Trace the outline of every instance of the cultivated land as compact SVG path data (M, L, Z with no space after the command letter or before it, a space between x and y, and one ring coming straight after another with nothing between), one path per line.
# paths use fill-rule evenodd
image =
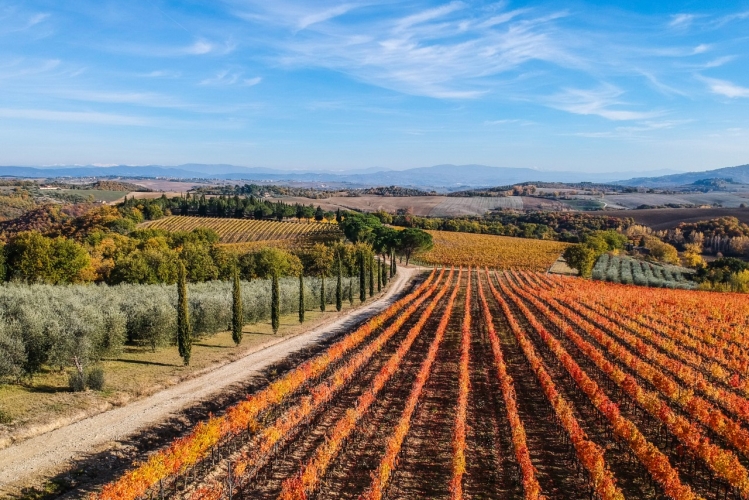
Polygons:
M186 216L169 216L156 220L143 223L138 227L160 229L171 231L190 231L197 228L206 228L215 230L219 235L221 243L239 243L261 241L291 240L322 235L340 235L337 224L322 222L276 221L245 219L194 217Z
M483 215L490 210L504 208L523 209L523 199L519 197L479 197L463 198L440 196L421 196L405 197L371 196L343 197L339 196L316 200L298 197L284 197L278 199L287 203L296 203L320 205L324 210L349 209L360 211L371 212L382 210L392 213L402 210L417 216L425 216L442 217Z
M749 223L749 209L741 208L681 208L677 209L673 208L667 208L665 209L650 209L619 211L607 211L597 212L596 215L605 215L624 218L630 217L634 219L636 223L648 226L655 230L674 229L680 222L697 222L722 217L737 217L741 222Z
M744 337L749 323L749 298L687 291L637 288L526 272L445 269L432 275L413 292L321 353L166 449L104 489L100 497L124 499L162 491L174 498L414 498L655 499L744 498L749 495L748 384L741 375L749 366Z
M695 206L706 205L710 206L716 204L726 208L738 208L741 203L749 204L749 193L745 192L719 192L715 192L701 193L702 192L690 193L658 194L659 193L628 193L607 195L600 200L612 206L618 206L630 209L636 208L642 205L651 205L653 206L670 204L697 205Z
M413 268L401 268L382 296L348 312L308 313L312 320L300 326L295 318L283 317L278 336L271 335L270 329L260 325L247 326L241 349L234 348L229 334L222 334L194 344L192 366L183 369L176 353L159 351L158 362L150 357L133 359L134 366L129 365L130 356L112 363L116 379L122 384L144 381L174 386L149 396L0 450L0 494L17 495L22 487L43 485L46 478L74 467L75 474L65 473L56 478L56 483L80 483L83 489L102 482L133 460L189 427L196 416L205 418L208 411L220 411L227 405L239 399L255 385L263 385L289 368L289 361L297 363L354 326L389 306L401 292L409 286L416 272ZM54 491L55 483L47 483L43 488ZM79 497L84 493L78 488L72 497ZM158 387L150 387L149 391L154 392Z
M418 254L417 260L427 265L467 265L495 267L508 269L513 268L520 268L538 271L546 271L553 264L568 245L560 242L532 239L490 235L439 231L426 231L433 236L433 248L429 251Z

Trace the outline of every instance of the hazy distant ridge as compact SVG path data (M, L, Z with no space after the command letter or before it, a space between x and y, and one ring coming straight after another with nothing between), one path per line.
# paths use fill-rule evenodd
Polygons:
M350 171L302 171L241 167L223 164L210 165L202 164L185 164L176 166L151 165L145 166L75 166L39 167L0 166L0 176L29 177L102 177L107 176L130 177L205 178L233 180L260 181L283 181L344 183L365 186L395 185L450 190L472 187L490 187L525 182L612 182L624 178L626 174L619 172L593 174L578 172L546 171L524 168L493 167L482 165L440 165L402 170L370 169Z
M749 164L739 166L722 168L703 172L691 172L655 177L645 177L635 178L624 181L620 181L619 184L632 186L655 187L683 186L707 179L730 179L736 183L749 184Z

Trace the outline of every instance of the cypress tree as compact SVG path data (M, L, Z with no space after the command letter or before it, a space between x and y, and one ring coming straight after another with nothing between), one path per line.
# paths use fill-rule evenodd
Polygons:
M184 263L180 262L178 276L178 306L177 329L177 336L179 353L183 360L185 366L189 365L191 353L191 327L189 319L189 306L187 293L186 274Z
M393 253L392 266L392 274L393 276L397 274L397 270L396 257L395 253Z
M349 300L350 305L354 305L353 292L353 277L349 275L348 301Z
M378 256L377 261L377 289L378 293L381 292L382 286L383 285L382 280L382 269L381 260Z
M321 312L325 312L326 308L325 291L325 275L321 273L320 294L320 310Z
M360 297L360 301L363 302L366 300L366 281L365 256L362 251L359 256L359 284L360 288L359 293Z
M304 286L304 282L303 273L300 272L299 279L299 323L303 323L305 319L305 307Z
M235 267L234 274L233 299L232 316L232 336L233 340L237 346L241 343L243 332L244 319L239 272Z
M278 271L274 270L272 277L271 311L271 324L274 334L276 334L280 325L280 295Z
M389 275L391 279L393 277L395 273L394 264L394 251L391 250L390 255L390 264Z
M341 311L342 307L343 292L342 287L342 265L339 257L338 262L336 296L336 307L337 311Z
M371 254L368 259L369 267L369 295L371 298L374 294L375 285L374 276L374 256L375 255Z
M383 259L383 263L381 272L381 276L383 287L387 285L389 272L385 262Z

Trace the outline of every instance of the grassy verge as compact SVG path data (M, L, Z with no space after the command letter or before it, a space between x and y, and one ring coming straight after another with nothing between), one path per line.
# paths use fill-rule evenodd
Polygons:
M16 441L60 427L115 406L120 406L134 400L151 394L223 364L237 359L281 338L299 334L331 320L341 313L335 312L335 306L328 306L327 312L307 311L305 323L299 325L297 313L282 316L279 332L275 336L269 324L261 323L246 325L241 346L235 346L232 340L231 333L227 331L196 340L193 345L190 366L184 366L175 346L161 349L154 352L147 348L127 346L117 358L103 360L100 364L105 373L105 386L102 391L70 392L67 373L47 368L25 384L0 384L0 449ZM358 299L352 306L345 300L342 313L359 306Z

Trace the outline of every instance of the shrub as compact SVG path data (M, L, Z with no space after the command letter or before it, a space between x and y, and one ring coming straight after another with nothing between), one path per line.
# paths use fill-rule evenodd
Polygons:
M76 392L80 392L84 391L86 387L86 383L85 376L82 376L77 370L73 370L68 372L68 384L71 391Z
M94 367L89 370L86 374L86 385L91 389L99 391L103 389L105 384L105 377L103 369L100 367Z

